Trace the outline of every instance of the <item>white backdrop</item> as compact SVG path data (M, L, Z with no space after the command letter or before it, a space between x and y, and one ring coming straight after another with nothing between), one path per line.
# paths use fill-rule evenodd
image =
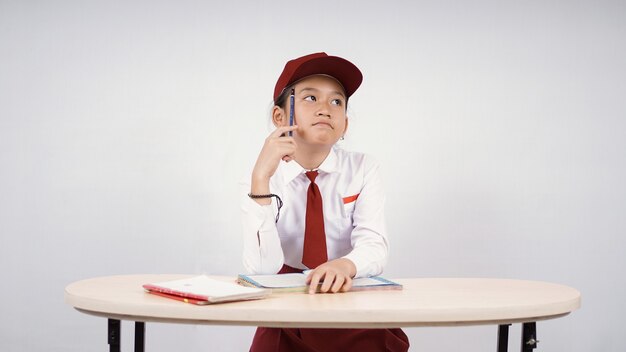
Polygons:
M392 248L386 277L500 277L551 281L573 286L583 293L583 308L564 318L537 324L541 351L623 351L622 320L626 313L624 267L626 191L626 103L626 4L622 1L343 1L294 2L290 1L42 1L0 0L0 259L3 287L0 291L0 351L106 351L105 320L80 314L63 302L63 288L73 281L101 275L144 273L201 273L233 275L242 271L237 182L251 166L268 131L268 110L275 81L287 59L318 51L346 57L363 69L365 81L351 101L351 123L344 147L370 153L381 162L388 196L387 213ZM254 328L147 324L147 348L151 351L188 350L245 351ZM496 327L406 328L414 351L495 351ZM519 327L512 329L511 349L518 349ZM125 325L123 345L131 347L130 325Z

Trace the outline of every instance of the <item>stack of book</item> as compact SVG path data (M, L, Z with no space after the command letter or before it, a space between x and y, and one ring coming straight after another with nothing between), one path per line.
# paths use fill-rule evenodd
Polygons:
M204 275L188 278L156 283L143 284L143 288L149 293L198 305L204 305L216 303L245 300L258 299L266 297L270 292L270 290L256 288L244 287L233 282L228 282L217 280Z

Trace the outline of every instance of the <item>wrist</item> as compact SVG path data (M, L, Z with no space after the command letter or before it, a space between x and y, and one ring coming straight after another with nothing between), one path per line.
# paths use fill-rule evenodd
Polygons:
M281 199L278 195L272 193L264 194L257 194L249 193L248 196L249 197L254 200L261 205L266 205L267 205L271 204L271 200L272 198L276 198L277 202L277 213L275 221L277 223L279 219L280 215L280 211L283 205L283 203ZM264 201L268 202L265 204Z
M257 175L258 174L253 173L251 177L251 193L256 194L263 194L270 193L269 190L270 177Z
M253 173L251 176L251 181L252 185L265 186L267 186L269 188L270 177Z

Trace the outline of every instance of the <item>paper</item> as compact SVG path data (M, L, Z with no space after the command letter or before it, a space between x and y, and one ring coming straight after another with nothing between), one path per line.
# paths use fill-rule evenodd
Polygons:
M197 276L190 278L170 281L152 284L154 285L176 291L210 297L221 297L244 294L259 292L263 292L263 290L246 287L233 283L221 281L204 276Z

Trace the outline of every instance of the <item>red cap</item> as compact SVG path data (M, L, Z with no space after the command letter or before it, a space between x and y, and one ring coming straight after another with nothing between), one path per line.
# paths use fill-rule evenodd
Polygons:
M308 76L319 74L331 76L341 83L348 98L355 92L362 82L363 77L361 71L352 63L342 58L334 56L330 56L323 52L311 54L288 61L276 84L274 91L274 102L285 88L302 79Z

